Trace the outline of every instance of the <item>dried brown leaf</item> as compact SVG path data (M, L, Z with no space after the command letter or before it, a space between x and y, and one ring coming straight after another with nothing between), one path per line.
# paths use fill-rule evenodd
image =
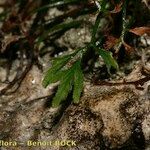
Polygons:
M106 41L103 46L104 46L105 49L108 50L114 47L114 44L115 46L118 41L118 39L113 36L110 35L106 37Z
M133 51L135 49L133 47L124 42L123 41L123 46L124 46L127 53L129 53Z
M112 13L117 13L121 11L123 2L121 1L120 3L115 5L115 8L111 11L109 12Z
M150 27L137 27L133 29L128 30L130 31L128 32L134 33L136 35L141 36L145 34L146 34L150 35Z

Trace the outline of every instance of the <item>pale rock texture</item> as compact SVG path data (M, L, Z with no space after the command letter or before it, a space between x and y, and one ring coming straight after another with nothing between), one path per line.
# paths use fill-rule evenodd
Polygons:
M50 108L51 96L44 97L48 95L52 95L52 89L50 88L44 89L41 84L42 73L34 66L23 81L19 89L13 95L1 96L0 103L0 140L13 140L17 141L19 146L8 148L12 150L23 150L27 149L36 150L77 150L75 149L84 150L102 150L111 149L140 150L149 149L150 133L149 129L150 125L149 119L150 113L149 90L141 91L137 90L134 86L129 85L127 86L123 85L119 86L98 86L85 83L85 88L79 104L71 104L67 106L67 103L61 107L57 108ZM27 140L38 141L72 140L76 142L76 146L68 147L57 146L27 147ZM2 147L1 150L7 150L7 147ZM44 98L37 99L42 96Z

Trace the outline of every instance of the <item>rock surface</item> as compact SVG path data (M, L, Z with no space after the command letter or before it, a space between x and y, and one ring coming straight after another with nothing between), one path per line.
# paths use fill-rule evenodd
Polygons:
M9 149L14 150L34 149L38 150L74 150L78 149L85 150L91 149L95 150L106 149L135 149L140 150L149 149L150 135L149 128L150 130L150 101L149 103L150 98L146 92L140 92L132 86L95 86L89 85L85 86L84 93L78 105L72 104L63 111L62 107L56 109L48 107L51 99L43 96L52 93L50 89L44 89L41 85L42 73L34 66L25 78L18 91L14 95L8 96L2 96L0 102L1 106L0 113L0 140L8 141L17 141L19 147L6 147L4 146L0 149L5 150ZM57 146L54 144L47 146L41 145L28 147L27 144L28 140L44 142L56 141L66 141L70 140L75 143L71 146Z
M42 131L40 131L39 138L44 140L45 138L44 136L46 132L49 136L48 140L54 140L56 139L61 140L65 140L70 139L76 141L76 146L71 148L65 147L66 148L61 147L57 149L67 149L71 150L78 149L86 149L84 150L92 149L96 150L103 149L118 149L122 147L126 149L144 149L146 143L148 145L149 138L149 134L147 131L143 134L142 124L146 124L144 125L148 127L148 123L145 123L144 119L149 113L150 107L149 102L145 99L141 98L141 96L135 92L133 87L102 87L94 86L89 88L86 93L81 99L81 103L78 105L71 105L65 112L58 126L52 132Z

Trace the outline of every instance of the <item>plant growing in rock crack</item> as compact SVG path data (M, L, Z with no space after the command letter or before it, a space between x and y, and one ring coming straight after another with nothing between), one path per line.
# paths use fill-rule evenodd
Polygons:
M112 67L116 69L118 69L118 65L116 61L113 57L111 52L106 50L102 48L100 44L102 44L97 39L101 37L96 38L96 34L98 30L101 18L102 15L106 13L107 9L106 10L107 5L107 1L96 1L96 5L97 4L99 9L97 17L94 25L92 31L92 35L91 42L86 45L85 47L78 49L74 52L70 54L64 56L58 57L53 59L52 66L47 72L43 81L44 88L45 86L46 88L49 84L54 83L60 81L57 92L53 99L52 104L53 107L58 106L61 102L65 100L67 96L71 91L73 92L72 96L73 100L74 103L78 103L83 89L84 74L82 65L82 61L89 49L92 49L94 54L99 54L103 59L107 67L108 72L110 73L110 68Z
M78 103L83 89L84 74L85 68L84 61L88 55L89 51L92 52L93 61L96 62L99 56L102 58L107 68L108 73L110 74L110 69L113 68L117 70L119 69L117 62L113 56L113 53L118 55L120 49L124 49L129 54L134 48L125 42L128 33L132 33L138 35L142 35L150 32L150 28L146 27L129 29L136 23L137 17L138 8L141 2L140 0L133 1L125 0L117 1L111 0L113 1L102 0L88 1L84 0L82 6L87 4L93 6L92 4L97 7L95 11L95 6L93 12L97 12L97 16L94 24L92 28L91 36L91 40L86 46L76 50L70 54L56 58L55 57L52 63L52 66L47 72L43 81L44 88L45 86L46 88L49 84L54 83L59 81L59 85L55 96L52 101L52 106L57 106L66 99L68 94L72 91L72 98L74 103ZM100 26L102 18L110 17L113 21L112 20L113 25L105 31ZM60 28L58 27L64 28L68 26L68 25L64 24L60 24L53 28ZM75 27L70 25L74 23L78 26L83 22L77 22L73 21L75 22L70 23L69 28ZM78 1L73 1L62 1L67 5L67 3L81 3ZM129 12L131 5L133 10L132 14L128 13ZM116 21L115 18L117 13L120 18ZM87 12L87 10L82 7L83 11ZM99 29L101 31L99 34ZM73 13L77 13L76 11ZM93 68L92 64L91 65Z
M117 70L119 69L117 62L113 56L113 53L117 55L121 49L125 49L126 53L130 53L134 48L125 42L127 35L132 33L136 35L142 35L146 33L150 33L150 27L142 27L130 29L131 27L135 25L137 18L138 7L140 6L141 1L138 0L134 1L125 0L117 1L112 0L112 1L103 0L87 1L83 1L84 5L89 4L93 4L97 7L95 11L97 15L95 22L92 28L91 36L91 40L86 46L76 50L68 55L62 56L54 59L52 63L52 67L48 70L43 81L44 88L45 87L50 84L55 82L60 81L57 92L52 101L52 106L57 106L63 101L64 101L69 93L72 92L72 98L74 103L78 103L83 89L84 73L84 66L85 68L84 62L90 50L92 52L92 56L94 61L96 62L98 58L94 56L100 56L103 60L107 68L108 73L110 74L110 69L113 68ZM100 26L101 22L102 22L102 18L106 18L109 17L112 19L113 27L108 28L105 32ZM116 21L114 16L118 13L121 17ZM63 1L67 3L73 2L78 3L79 1L69 1ZM132 14L127 12L131 10L131 6L133 7ZM102 41L106 38L105 42ZM77 22L80 24L83 22ZM101 30L101 33L98 31ZM85 11L84 7L82 7ZM148 80L147 78L146 76L146 80ZM72 23L68 24L71 25ZM135 84L137 87L136 83Z
M147 1L135 0L136 1L122 0L48 0L19 0L15 1L6 1L0 5L2 8L2 12L0 12L0 20L1 24L0 37L1 41L0 60L0 65L8 64L6 74L6 81L1 81L7 84L4 88L0 90L0 95L10 94L16 92L27 73L28 73L34 64L42 70L41 59L45 54L49 54L53 58L57 54L66 50L69 46L65 46L66 49L63 49L61 44L57 44L57 40L67 31L73 28L79 28L84 26L88 22L82 17L90 15L94 17L96 16L95 24L89 21L93 26L91 28L91 41L87 43L82 47L59 57L53 59L51 68L47 72L43 81L44 88L45 87L52 83L59 82L58 90L52 102L53 106L57 106L67 98L68 94L72 92L73 98L72 98L75 103L79 102L80 97L83 89L83 82L87 73L91 73L94 77L95 68L94 66L102 57L104 64L99 65L103 68L101 69L107 75L111 73L111 68L118 69L117 61L121 66L120 62L125 62L126 55L130 56L130 52L133 52L134 47L139 46L135 44L139 40L139 36L150 32L150 28L147 26L149 14ZM11 73L10 71L15 60L19 60L19 65L16 70L16 74L12 80L10 80ZM56 16L48 15L56 10L59 12ZM146 75L145 79L141 80L142 84L149 79ZM138 86L140 81L132 82ZM146 8L144 10L141 6L142 2ZM52 46L52 50L48 48ZM134 44L132 43L134 38Z

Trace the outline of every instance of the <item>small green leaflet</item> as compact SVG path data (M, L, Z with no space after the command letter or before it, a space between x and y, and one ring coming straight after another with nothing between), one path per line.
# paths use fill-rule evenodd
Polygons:
M69 71L65 74L60 82L60 86L59 84L57 92L54 98L53 99L52 103L52 107L58 107L61 101L65 100L71 89L72 85L72 79L73 73L74 73L72 69L69 69L71 70L67 70Z
M76 68L74 74L74 86L73 95L73 99L74 103L78 103L81 95L81 93L83 89L83 84L84 76L81 68L81 64L80 66L81 62L79 61L77 61L76 64Z
M63 77L60 80L60 86L59 84L57 92L54 98L53 99L52 103L52 107L58 107L61 102L61 101L65 100L67 96L72 89L73 87L73 99L74 103L78 103L81 95L81 93L83 89L83 74L81 68L81 61L77 60L73 65L72 67L67 70L64 71L66 71L64 75L63 73Z
M113 58L112 53L103 49L98 49L99 56L100 54L103 59L107 67L108 73L110 73L110 68L112 67L118 70L118 68L119 68L117 63L115 59Z
M64 56L62 57L56 58L53 60L52 67L47 71L42 83L44 87L47 87L50 83L54 83L58 81L59 79L60 81L61 75L62 77L65 72L61 70L63 66L65 66L67 62L71 59L71 55L66 55L68 56Z

